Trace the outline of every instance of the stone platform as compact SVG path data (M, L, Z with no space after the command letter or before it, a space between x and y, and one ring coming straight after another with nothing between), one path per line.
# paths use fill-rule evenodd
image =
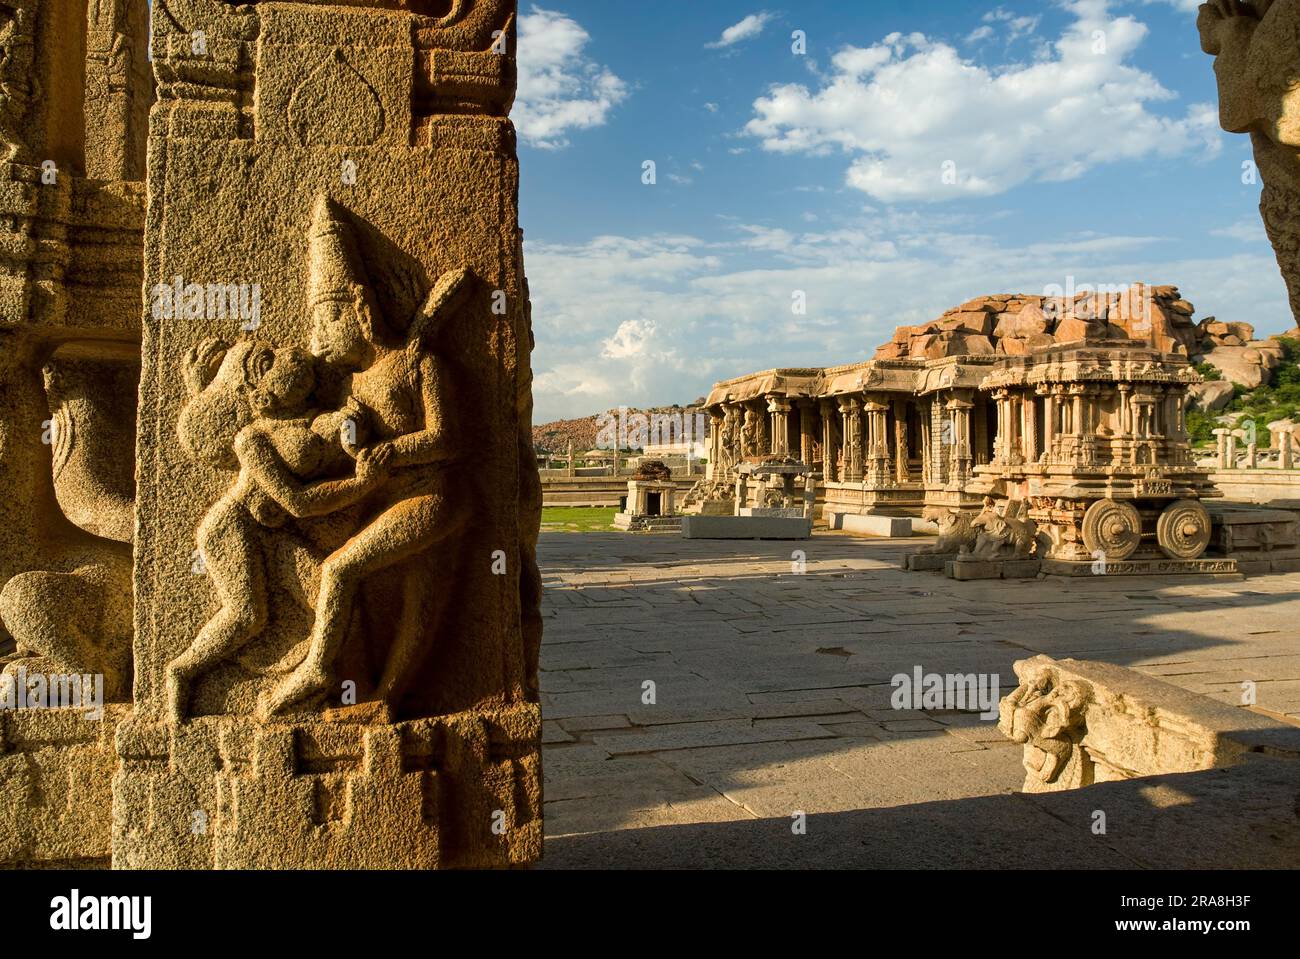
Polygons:
M1105 562L1104 573L1097 563L1042 560L1042 573L1053 576L1079 577L1185 576L1192 575L1242 579L1241 570L1236 560L1224 558L1207 557L1195 560L1175 560L1164 558L1155 558Z
M682 516L662 516L634 515L626 513L616 513L613 520L613 526L626 532L677 533L682 530Z

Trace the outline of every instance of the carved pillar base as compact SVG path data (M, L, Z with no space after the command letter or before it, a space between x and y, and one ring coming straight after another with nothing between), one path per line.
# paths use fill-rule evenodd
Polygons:
M115 731L129 710L125 705L109 705L100 719L88 718L84 709L0 711L0 868L104 868L109 865L113 806L111 784L117 760L114 744Z
M206 718L181 725L128 722L117 733L123 762L113 782L118 810L113 826L113 857L116 868L169 869L416 869L505 867L539 859L542 843L540 760L533 745L540 733L540 709L524 703L514 707L392 724L359 724L329 721L267 724L239 718Z

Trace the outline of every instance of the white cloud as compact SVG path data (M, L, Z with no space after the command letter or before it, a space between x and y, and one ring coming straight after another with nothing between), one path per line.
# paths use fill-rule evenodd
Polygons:
M755 115L745 128L767 151L819 155L841 152L851 157L845 182L881 201L940 201L959 197L998 195L1024 182L1072 180L1105 163L1200 153L1213 156L1222 146L1213 104L1192 104L1179 117L1156 114L1149 106L1176 99L1153 75L1130 63L1149 30L1130 16L1112 16L1107 0L1066 0L1075 21L1032 62L989 67L962 57L951 45L917 34L893 34L871 47L845 47L833 57L833 72L815 92L800 84L776 85L754 104ZM993 12L994 21L1025 32L1035 26L1018 18Z
M768 23L774 19L774 15L766 11L748 15L737 23L725 29L717 41L706 44L707 48L714 49L725 48L755 38L761 34Z
M533 6L530 12L519 17L518 67L518 91L512 116L523 143L543 149L558 149L569 145L568 132L605 125L612 110L628 95L627 84L607 68L588 59L582 52L591 37L577 22L563 14Z
M656 327L653 322L634 319L627 320L620 324L614 335L605 342L601 355L607 359L641 359L647 356L651 348Z
M1226 227L1211 231L1212 235L1232 239L1244 243L1268 243L1268 238L1262 220L1258 217L1248 217Z
M1000 7L984 14L983 19L984 23L989 25L996 24L1000 25L1008 42L1013 41L1036 31L1042 17L1036 16L1019 15Z
M1222 246L1188 257L1167 253L1170 238L1089 232L1011 244L980 230L989 221L965 215L942 215L928 207L924 213L886 211L814 232L767 224L736 224L728 241L711 243L692 237L601 237L577 246L529 242L525 253L532 288L538 348L533 357L538 422L589 415L611 407L688 403L720 380L776 366L832 365L868 359L898 325L924 322L973 297L994 292L1042 292L1046 285L1126 283L1137 280L1178 285L1201 315L1254 322L1263 336L1293 327L1286 292L1270 249ZM796 317L790 308L795 290L808 294L808 314Z
M1198 11L1204 0L1144 0L1145 4L1162 3L1170 5L1181 11L1194 14Z

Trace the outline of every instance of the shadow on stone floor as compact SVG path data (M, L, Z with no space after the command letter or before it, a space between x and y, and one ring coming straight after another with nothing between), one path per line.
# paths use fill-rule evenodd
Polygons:
M1010 794L807 816L805 835L795 835L791 817L670 826L548 838L542 869L853 869L1293 869L1300 865L1300 762L1256 757L1238 767L1104 784L1070 792L1034 795ZM1093 833L1099 814L1104 814L1105 834Z
M542 659L548 842L553 864L597 864L602 855L631 855L629 843L646 845L658 862L782 862L787 855L806 865L872 863L881 850L860 837L896 830L900 865L908 865L906 843L920 827L938 829L933 864L989 865L963 852L986 818L994 832L1031 849L1036 832L1020 832L1016 818L1036 809L1040 826L1053 826L1052 809L1071 800L1013 796L1023 779L1018 749L970 711L892 710L890 678L920 665L927 672L997 675L1011 691L1014 661L1041 653L1131 665L1178 685L1239 706L1242 681L1258 682L1261 706L1280 716L1300 714L1300 650L1294 649L1294 623L1300 619L1300 576L1268 576L1241 582L1178 577L963 583L897 569L899 557L927 541L903 542L820 536L803 543L710 543L655 536L550 534L542 537L546 627ZM1094 842L1084 818L1061 834L1100 866L1155 863L1161 850L1141 850L1141 836L1118 848ZM1227 814L1200 801L1159 821L1182 821L1190 835L1212 835L1217 823L1199 817ZM811 809L809 835L780 846L792 809ZM794 575L791 552L806 553L807 571ZM1183 857L1188 835L1172 835L1174 851ZM641 699L646 680L656 684L655 703ZM1225 864L1264 865L1223 854Z

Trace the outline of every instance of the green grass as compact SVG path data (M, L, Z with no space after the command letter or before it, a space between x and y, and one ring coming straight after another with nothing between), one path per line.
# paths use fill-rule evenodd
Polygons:
M1300 418L1300 341L1284 337L1281 341L1284 352L1284 362L1274 371L1271 385L1247 391L1239 385L1235 385L1235 396L1226 409L1216 414L1206 414L1200 411L1189 411L1187 422L1194 446L1214 445L1213 429L1217 428L1219 417L1229 417L1233 428L1243 428L1248 420L1254 420L1261 447L1269 442L1268 423L1279 420Z
M617 511L615 508L588 508L552 507L543 509L542 518L542 531L575 533L588 532L611 532L614 517Z

